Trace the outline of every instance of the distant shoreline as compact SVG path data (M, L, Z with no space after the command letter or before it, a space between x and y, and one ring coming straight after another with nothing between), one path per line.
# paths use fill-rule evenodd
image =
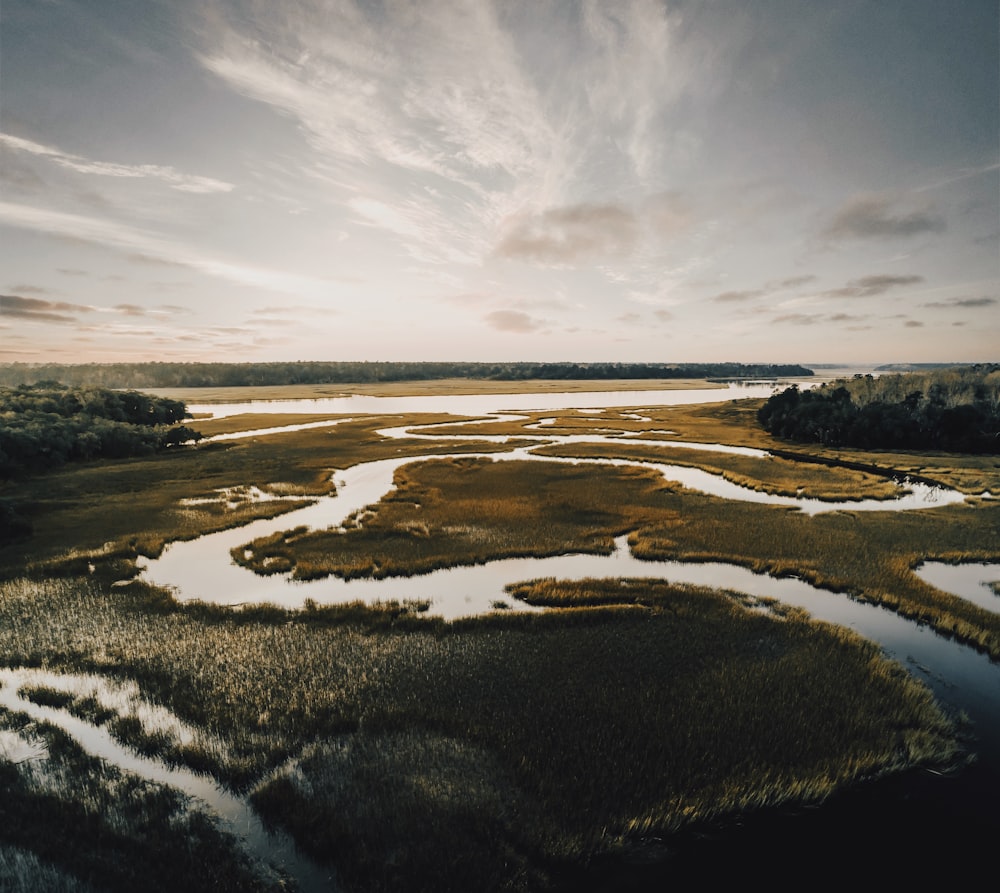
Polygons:
M393 382L280 385L263 386L144 388L147 393L182 400L186 403L230 403L257 400L318 399L356 395L394 397L455 395L565 393L692 389L712 390L727 387L724 383L702 379L664 379L516 380L468 379L464 378Z

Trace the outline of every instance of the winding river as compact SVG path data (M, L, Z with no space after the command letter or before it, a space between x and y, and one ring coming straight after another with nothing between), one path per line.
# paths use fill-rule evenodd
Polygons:
M314 529L340 526L347 517L379 501L392 487L393 474L400 465L448 455L452 438L435 431L441 424L410 428L385 428L383 436L432 439L442 447L436 456L373 461L335 472L336 495L280 516L168 546L160 558L144 563L143 578L172 589L180 600L196 599L234 606L265 601L288 607L301 606L307 598L321 604L355 601L429 601L431 612L450 618L491 610L499 604L513 610L535 610L510 598L506 585L537 577L651 577L731 589L803 607L816 618L849 627L881 644L886 653L928 684L949 713L966 715L971 725L976 762L933 790L935 808L970 811L985 827L1000 828L1000 665L969 648L879 607L856 602L792 578L775 579L734 565L640 560L631 555L623 536L610 555L566 555L537 559L505 559L469 567L457 567L411 577L346 581L334 577L298 583L280 575L258 576L231 562L230 551L269 533L304 525ZM593 410L729 400L736 396L768 396L771 385L735 385L720 390L386 398L356 397L266 403L190 406L191 411L225 416L245 412L384 414L443 412L495 421L518 411L579 408ZM731 499L792 506L810 514L833 511L911 511L965 500L960 492L902 481L897 499L832 502L773 496L744 488L701 470L666 464L648 464L669 479L691 489ZM530 446L517 438L482 436L481 440L506 443L508 451L484 454L497 461L592 461L604 464L636 464L606 460L559 460L533 453L540 444L599 442L657 444L763 455L760 451L725 446L643 439L615 428L611 420L602 435L559 435L544 421L533 427ZM1000 596L987 584L1000 580L1000 564L950 567L929 563L917 570L926 581L1000 613ZM240 809L238 822L246 822L252 850L266 851L253 817L226 792L205 790L206 780L172 769L170 778L149 766L136 768L135 757L110 751L102 738L102 756L142 774L148 773L205 799L224 815ZM314 865L290 862L287 855L279 858L307 889L323 889ZM13 706L17 685L4 678L2 705ZM225 438L262 436L295 427L229 434ZM249 491L223 495L228 499L275 498ZM853 819L849 808L842 829L849 836ZM269 844L284 852L285 841ZM80 740L88 741L86 729L79 729ZM310 428L338 423L310 423Z
M928 684L948 711L969 718L977 757L973 766L932 790L934 807L974 815L984 828L1000 826L1000 666L974 650L880 607L859 603L792 578L776 579L724 563L651 562L633 557L623 536L611 555L566 555L537 559L503 559L472 567L457 567L411 577L346 581L336 578L296 583L281 575L259 577L230 562L229 551L258 537L300 525L316 528L339 527L347 517L375 503L391 490L394 471L402 464L450 455L448 445L462 437L442 433L441 424L381 429L382 436L426 439L442 446L437 456L373 461L336 472L337 495L280 517L168 547L157 561L149 561L143 573L150 581L175 588L178 597L232 604L267 601L295 608L308 598L322 604L356 601L418 600L430 602L429 611L450 618L487 611L501 604L513 610L532 610L510 598L505 586L536 577L650 577L732 589L806 608L816 618L849 627L881 644L886 653ZM756 385L713 391L411 398L349 398L346 404L309 403L299 411L333 411L354 413L453 412L490 421L523 419L517 411L581 408L599 420L601 408L636 407L633 417L641 420L641 407L767 395L772 387ZM808 514L837 511L912 511L965 501L962 493L903 480L896 499L835 502L774 496L744 488L701 470L673 465L647 463L669 479L691 489L734 500L792 506ZM645 439L634 432L618 431L610 418L601 434L559 434L549 418L532 425L530 445L521 437L482 435L481 440L510 447L505 452L485 454L495 461L590 461L606 464L631 464L607 460L559 460L533 453L541 445L589 442L654 444L763 456L763 451L719 445ZM928 562L917 571L929 582L1000 613L1000 598L987 584L1000 578L1000 565L969 565L958 568ZM849 838L855 817L849 809L838 832ZM231 414L239 408L226 406L222 413ZM296 407L285 403L280 408L284 413Z

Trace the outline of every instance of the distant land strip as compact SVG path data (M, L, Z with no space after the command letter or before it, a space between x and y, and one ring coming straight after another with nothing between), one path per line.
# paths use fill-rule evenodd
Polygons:
M693 363L620 363L446 362L332 362L196 363L157 362L147 363L36 364L28 363L0 364L0 386L56 382L71 386L98 386L114 388L171 388L240 387L315 384L349 384L457 379L506 381L549 380L753 379L811 377L813 370L796 364Z

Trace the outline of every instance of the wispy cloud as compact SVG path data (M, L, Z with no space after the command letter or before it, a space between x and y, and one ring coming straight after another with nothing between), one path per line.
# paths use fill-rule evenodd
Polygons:
M489 326L500 331L516 333L529 333L537 331L546 325L543 321L535 318L524 312L513 310L497 310L486 315L485 320Z
M824 295L832 297L870 297L883 294L891 289L909 285L914 285L924 281L924 277L917 275L870 275L855 280L849 281L845 287L826 291Z
M745 290L743 291L729 291L718 294L711 298L712 301L722 303L732 303L745 302L761 296L765 294L764 290Z
M848 201L834 214L823 235L833 240L852 239L883 239L907 237L927 233L938 233L944 231L946 225L943 217L929 209L908 210L898 209L898 202L886 195L857 195Z
M777 316L773 320L774 323L787 323L804 326L817 324L822 321L822 314L789 313Z
M190 268L205 274L245 285L282 292L320 297L330 297L336 283L286 272L240 264L204 255L195 250L132 227L112 221L0 201L0 222L22 228L113 247L132 257L137 253Z
M558 265L595 260L604 257L625 257L634 249L638 235L637 223L633 214L615 205L578 205L569 207L554 208L535 215L522 214L511 220L495 251L498 256Z
M777 287L790 289L799 287L816 280L817 276L809 274L787 278L776 283Z
M147 309L139 305L128 303L120 303L112 309L124 315L131 316L145 316L147 313Z
M234 188L233 184L207 177L185 174L169 166L151 165L132 165L95 161L29 140L0 132L0 146L43 158L59 166L81 174L121 178L145 178L158 180L179 191L194 193L206 193L229 192Z
M1000 170L1000 162L993 161L974 167L961 167L953 170L932 181L921 186L914 190L918 192L934 189L956 182Z
M452 261L474 264L493 252L556 265L580 261L589 245L601 257L630 250L635 235L622 231L628 211L620 209L615 232L603 237L566 218L573 208L610 208L594 191L650 195L640 213L663 238L687 224L686 207L660 182L662 155L673 150L664 137L664 117L673 102L687 91L705 88L696 56L678 35L682 23L659 2L636 0L611 5L600 3L533 5L442 0L376 6L350 0L304 0L289 7L257 6L251 15L230 16L221 2L206 19L200 63L234 90L270 106L295 123L313 151L310 166L317 177L364 222L393 234L416 260L431 264ZM539 39L551 31L559 40Z
M923 305L927 307L944 308L979 308L992 306L1000 304L1000 299L995 297L983 296L977 297L955 298L946 301L932 302Z
M271 105L294 119L323 158L340 163L385 164L414 173L431 174L481 193L475 173L485 171L519 177L537 172L555 152L560 141L541 111L538 93L522 68L514 42L489 4L425 3L417 10L391 5L376 14L370 7L345 1L336 3L304 2L258 21L259 33L248 29L245 21L233 20L212 30L201 63L241 93Z
M95 307L65 302L57 302L15 295L0 295L0 317L15 318L28 321L62 323L71 323L76 321L76 316L71 314L94 312Z

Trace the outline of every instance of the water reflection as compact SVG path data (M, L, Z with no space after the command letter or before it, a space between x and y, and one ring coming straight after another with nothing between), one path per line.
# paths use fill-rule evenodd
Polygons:
M153 782L174 787L193 797L221 819L253 855L280 869L295 880L302 891L331 891L331 873L298 852L290 836L277 830L268 830L245 800L231 794L207 776L199 775L187 769L168 766L160 760L143 756L116 741L107 729L74 716L66 710L37 704L21 694L23 688L45 687L72 693L96 692L103 704L129 705L137 693L134 684L123 687L97 677L58 673L37 669L18 669L0 668L0 707L27 715L35 721L51 723L70 735L89 754L99 757L124 771ZM185 725L162 707L147 706L157 714L164 730L171 731ZM32 753L30 739L24 739L24 745L16 752L22 756L31 753L36 760L44 758L36 747Z
M950 564L942 562L929 561L922 563L914 572L925 582L937 588L972 602L991 612L1000 613L1000 587L1000 573L1000 563L976 563Z
M301 526L316 529L338 528L352 515L379 501L393 489L393 472L406 463L449 457L448 444L469 439L469 435L441 433L459 423L468 428L495 422L521 422L529 417L503 410L515 398L520 409L585 408L595 417L616 406L669 405L743 396L767 396L776 384L753 383L710 389L496 395L459 395L388 398L360 396L307 401L274 401L252 404L253 411L450 412L458 416L451 422L381 428L377 433L386 438L419 439L441 443L442 452L433 456L384 459L360 464L336 473L337 494L285 515L167 546L160 558L143 564L145 578L174 590L180 599L199 599L227 605L270 601L288 607L299 607L309 598L321 603L415 599L431 601L431 612L448 617L479 613L504 600L503 587L515 579L504 575L515 566L491 561L490 570L459 568L405 580L341 580L334 578L294 583L284 575L259 576L231 562L230 552L260 537ZM804 512L915 510L962 502L965 497L956 491L909 482L900 486L899 498L831 501L775 495L742 486L700 469L661 463L645 463L671 481L689 489L726 499L794 508ZM488 454L493 461L552 461L620 466L638 464L624 460L554 458L533 453L541 445L591 443L652 445L713 451L763 458L769 455L764 450L718 444L653 439L625 429L606 434L561 434L539 428L531 436L474 434L477 440L511 445L510 451ZM631 558L621 547L610 559L593 556L562 556L557 559L523 560L515 573L533 576L555 572L563 576L618 575L613 563ZM248 411L250 403L193 407L225 415ZM233 437L267 433L268 429L260 429ZM309 422L300 427L318 427L326 423ZM480 416L474 421L463 420L460 415ZM295 430L297 426L284 426L273 431ZM607 564L591 568L589 563L602 561ZM652 573L648 565L640 574Z
M390 397L386 396L352 395L331 398L251 401L225 404L188 404L189 413L206 413L217 419L249 412L266 413L394 414L426 412L440 412L458 415L478 415L507 411L537 411L555 409L585 409L627 406L656 406L719 402L750 397L769 397L779 385L775 382L763 383L730 383L720 388L586 392L486 394ZM808 381L799 387L809 387Z

